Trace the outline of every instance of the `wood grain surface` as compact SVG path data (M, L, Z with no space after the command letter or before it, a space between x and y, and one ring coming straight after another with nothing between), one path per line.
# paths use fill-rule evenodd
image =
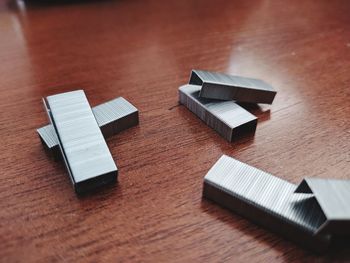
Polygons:
M58 2L48 4L44 1L24 3L4 0L0 4L0 262L219 262L262 262L350 260L350 241L338 242L325 256L315 255L229 211L202 199L203 176L223 153L297 184L306 176L350 179L350 4L349 0L337 1L283 1L261 0L251 1L209 0L143 1L139 0ZM140 124L109 139L108 145L119 169L119 184L82 198L76 196L63 165L50 159L43 150L35 129L48 122L41 101L42 97L79 88L84 89L92 106L122 95L140 110ZM178 102L178 87L187 82L192 68L215 71L262 79L274 86L278 93L272 106L254 107L250 110L260 118L255 136L228 143Z

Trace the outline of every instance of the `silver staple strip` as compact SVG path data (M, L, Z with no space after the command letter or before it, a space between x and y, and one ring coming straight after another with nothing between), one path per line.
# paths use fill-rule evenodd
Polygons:
M228 141L232 142L236 137L247 133L251 133L255 132L257 123L257 118L237 104L232 101L218 101L205 99L199 97L200 87L195 85L188 85L190 84L179 87L179 97L180 103L186 106L191 111Z
M268 84L262 80L224 74L198 70L192 70L189 84L197 85L201 86L201 90L199 96L205 98L224 100L234 100L239 102L254 103L261 103L272 104L273 101L277 92Z
M332 234L341 236L350 234L350 180L314 178L305 178L299 185L295 191L295 193L304 193L313 194L313 195L319 204L327 220L325 224L317 230L319 234Z
M138 112L137 108L125 99L121 97L118 98L99 105L94 108L93 112L103 134L107 138L122 131L134 126L138 124L139 122Z
M55 130L58 140L62 156L76 192L79 193L84 193L101 185L116 181L117 177L117 168L105 141L85 94L82 90L75 91L48 96L44 102L50 120Z
M94 114L97 122L105 138L109 137L138 124L139 122L138 111L136 107L122 97L119 97L109 101L101 104L92 108ZM51 155L57 159L60 157L60 152L58 144L58 139L55 131L53 126L50 124L40 128L37 131L41 139L42 143L44 147Z
M51 123L47 125L38 129L37 130L38 133L45 148L46 149L50 151L54 149L58 150L59 152L58 139L54 128Z
M290 239L295 242L313 250L320 252L327 248L330 242L331 236L328 234L322 234L318 233L320 228L327 222L326 216L312 193L295 193L297 186L272 175L227 156L223 155L214 165L209 171L204 178L203 196L261 225Z

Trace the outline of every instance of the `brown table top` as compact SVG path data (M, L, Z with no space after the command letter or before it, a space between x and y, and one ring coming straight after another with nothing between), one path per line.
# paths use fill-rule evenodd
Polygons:
M203 176L223 153L297 184L306 176L334 178L349 178L350 146L350 1L188 1L94 1L59 4L30 4L24 7L23 2L5 1L0 2L0 163L0 262L93 261L155 262L164 261L186 262L193 261L282 261L350 259L350 248L341 244L330 251L324 258L313 254L233 213L202 199ZM35 130L48 122L41 101L42 97L79 88L84 89L92 106L122 95L140 110L140 124L109 139L108 144L119 169L119 184L78 199L63 165L47 157ZM178 86L187 83L192 68L209 70L262 79L274 86L278 93L273 105L251 110L260 118L255 136L228 143L183 106L178 105Z

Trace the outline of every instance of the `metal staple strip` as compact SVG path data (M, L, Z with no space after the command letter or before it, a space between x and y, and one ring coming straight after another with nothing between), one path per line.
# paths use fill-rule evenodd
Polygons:
M251 133L255 132L257 123L257 118L237 104L232 101L218 101L205 99L198 96L201 87L194 85L184 85L179 88L179 97L180 103L184 105L209 126L215 130L228 141L234 141L235 137L247 133Z
M197 85L201 86L201 88L199 96L205 98L225 100L233 100L241 102L254 103L261 103L272 104L273 101L277 92L268 84L262 80L225 74L199 70L192 70L189 84Z
M42 141L42 142L46 149L50 150L56 147L57 149L58 150L59 150L58 143L58 139L54 128L51 123L47 125L38 129L37 130L38 133Z
M133 126L137 125L139 122L138 111L136 107L122 97L119 97L109 101L101 104L92 108L93 113L100 128L105 138L107 138L115 134ZM60 157L60 152L58 144L58 139L56 133L51 123L45 126L37 129L37 131L40 137L44 147L50 154L57 159Z
M84 91L80 90L50 96L46 98L46 104L48 115L57 135L59 145L65 164L71 178L74 187L77 193L84 193L101 185L116 181L117 175L117 168L106 143L85 95Z
M136 107L132 105L132 104L122 97L119 97L115 99L101 104L93 108L93 112L100 127L101 127L108 124L109 123L113 120L117 120L127 116L133 113L137 113L138 111Z
M327 219L327 223L323 227L319 229L318 233L324 233L340 235L349 235L350 233L350 182L349 180L339 179L310 178L305 178L299 185L296 189L294 193L311 193L315 198L319 204Z
M258 169L243 163L230 157L223 155L210 170L204 178L203 196L216 202L223 206L248 218L302 245L317 251L321 251L329 245L330 239L330 235L316 235L317 231L327 220L322 210L317 201L312 194L306 193L295 194L296 185L290 183Z

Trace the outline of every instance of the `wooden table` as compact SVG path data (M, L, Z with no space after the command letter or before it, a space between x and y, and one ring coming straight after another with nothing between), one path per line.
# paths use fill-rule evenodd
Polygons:
M75 262L106 261L137 262L245 261L249 262L350 259L349 244L337 244L324 258L313 254L233 213L202 199L203 176L223 153L295 183L308 176L335 178L350 178L350 102L350 1L338 1L217 1L146 1L96 1L56 4L27 4L4 1L0 3L0 168L0 261L5 262ZM43 150L35 129L48 122L41 101L42 96L83 88L93 106L118 96L123 96L137 106L140 112L140 124L111 138L107 142L119 169L119 184L80 199L75 194L63 165L50 159ZM274 86L278 93L273 105L251 110L260 118L255 136L228 143L178 102L178 87L187 82L192 68L210 70L263 79Z

